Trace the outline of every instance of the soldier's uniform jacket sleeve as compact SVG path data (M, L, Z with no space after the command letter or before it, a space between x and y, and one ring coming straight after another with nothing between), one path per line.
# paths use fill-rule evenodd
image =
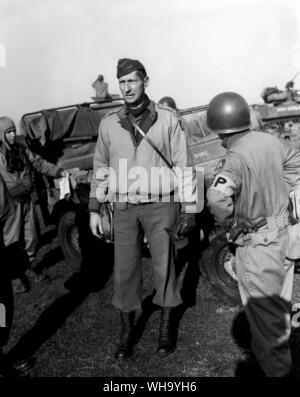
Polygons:
M0 249L1 251L4 247L3 231L3 227L6 221L10 216L14 216L14 210L15 210L13 202L10 197L4 180L3 180L1 174L0 176Z
M58 167L54 164L50 163L37 154L33 153L27 148L26 149L26 154L28 158L28 159L35 171L39 173L54 177L59 177L62 170L63 169Z
M241 173L239 172L241 164L239 159L233 155L227 155L222 166L218 167L219 169L212 184L207 191L207 204L217 223L226 226L232 226L234 219L234 207L233 196L239 191L241 184Z
M293 190L298 186L300 185L300 151L295 149L296 148L288 147L284 147L285 153L283 166L285 183L287 184L289 192Z
M186 134L183 129L182 129L177 116L173 114L170 134L170 140L171 152L173 167L174 167L182 171L177 174L181 181L179 182L182 187L184 194L181 211L187 213L195 213L200 211L197 208L196 201L197 197L196 174L193 164L193 160L192 155L189 149ZM204 194L204 192L200 192L200 194Z
M14 210L14 205L10 197L5 183L0 174L0 223L3 224L9 216Z
M101 122L99 128L99 132L94 154L93 167L93 173L91 183L91 188L89 202L89 210L92 212L98 212L100 208L101 204L107 200L107 196L109 181L109 150L108 127L107 123L108 119L106 116Z

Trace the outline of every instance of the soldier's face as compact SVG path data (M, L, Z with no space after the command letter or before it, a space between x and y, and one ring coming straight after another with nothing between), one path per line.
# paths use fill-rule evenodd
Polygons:
M149 81L148 77L146 77L142 80L137 71L135 71L119 78L119 86L123 97L126 103L132 104L139 100L144 93Z
M5 134L5 138L9 145L14 145L16 140L16 131L15 129L12 129L8 130Z

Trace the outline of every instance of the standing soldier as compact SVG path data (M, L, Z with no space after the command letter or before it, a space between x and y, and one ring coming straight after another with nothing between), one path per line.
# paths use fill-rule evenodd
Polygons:
M239 95L232 92L225 92L214 97L209 104L207 112L207 123L210 129L219 134L223 145L227 150L227 154L212 185L207 192L208 205L217 222L236 231L236 267L239 291L251 331L251 348L254 356L267 376L286 376L291 368L291 354L289 344L289 338L291 329L290 316L293 275L293 265L286 272L284 267L287 244L287 229L289 222L289 193L300 181L300 153L290 148L285 148L278 139L267 133L250 131L250 112L247 102Z
M162 308L158 352L160 356L166 356L175 350L174 328L172 326L174 315L174 308L182 302L175 277L174 260L174 247L167 231L175 225L175 234L186 235L195 224L196 205L191 203L182 206L180 214L180 203L176 201L174 191L174 177L162 158L146 139L142 138L134 124L141 128L156 147L163 151L165 159L171 164L180 168L190 167L192 179L196 176L192 166L192 158L188 150L186 139L174 111L158 105L149 99L145 92L149 79L144 66L138 60L120 59L117 68L117 76L125 104L122 109L105 117L100 123L99 134L94 157L94 175L91 186L90 205L90 223L93 234L98 237L102 229L99 211L101 205L111 194L115 195L114 218L115 241L114 294L112 302L115 307L120 310L122 328L120 341L115 357L120 360L128 358L132 352L132 333L136 309L141 309L142 297L142 230L144 230L150 249L156 290L153 302ZM151 180L152 172L159 168L171 183L164 183ZM134 182L135 178L141 177L139 187ZM141 176L135 173L142 172Z
M32 153L28 148L16 142L16 127L14 121L8 117L4 116L0 118L0 173L6 184L10 196L15 206L15 214L5 223L4 232L4 244L7 246L17 241L23 241L31 265L35 257L38 245L38 226L37 217L31 196L33 189L33 171L55 177L60 177L65 175L65 171L53 164L49 163L37 155ZM16 292L25 292L28 287L28 283L18 279L15 288ZM37 275L31 268L26 272L35 282L39 281L43 276Z

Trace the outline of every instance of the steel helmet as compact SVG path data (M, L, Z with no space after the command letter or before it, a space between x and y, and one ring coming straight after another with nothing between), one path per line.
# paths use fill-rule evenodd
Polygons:
M224 92L214 97L209 103L207 113L207 124L210 129L220 135L225 134L230 134L244 131L250 128L251 124L250 117L250 110L248 105L244 98L238 94L233 92Z

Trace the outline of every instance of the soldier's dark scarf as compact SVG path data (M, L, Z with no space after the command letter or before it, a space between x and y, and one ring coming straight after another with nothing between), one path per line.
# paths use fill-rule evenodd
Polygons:
M142 139L142 137L139 133L135 133L135 130L130 120L131 117L135 120L146 134L150 128L155 122L157 118L157 115L154 102L150 101L147 95L145 93L138 102L141 106L137 106L137 101L134 106L127 104L125 104L122 110L119 115L120 119L120 123L122 127L131 133L134 140L136 146L138 146Z
M150 103L150 101L147 95L145 94L141 96L141 98L134 103L132 104L126 103L125 106L125 113L129 113L135 118L141 115L149 105Z

